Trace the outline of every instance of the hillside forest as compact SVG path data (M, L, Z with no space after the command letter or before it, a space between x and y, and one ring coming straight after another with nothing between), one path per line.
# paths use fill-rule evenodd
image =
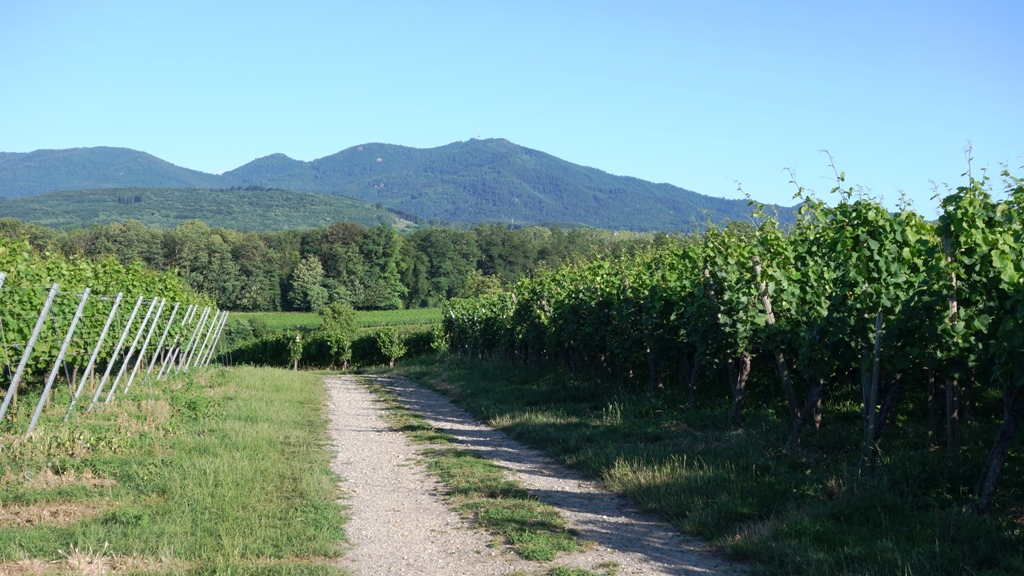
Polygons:
M475 296L497 290L520 278L567 263L599 255L628 253L669 238L666 234L638 234L581 228L569 230L541 227L518 228L497 224L482 224L468 231L450 228L422 228L404 235L385 225L370 227L348 221L304 230L247 233L215 227L193 220L169 229L150 227L133 220L64 231L5 218L0 219L0 237L28 240L41 253L58 253L72 259L112 255L125 266L139 262L156 271L173 271L193 289L214 299L219 308L236 311L314 311L331 302L343 302L363 311L437 306L447 298Z
M183 217L200 219L211 225L229 218L251 222L270 215L270 226L280 226L291 218L283 213L282 203L323 205L329 211L344 209L353 214L336 220L380 217L382 222L411 217L437 224L444 222L470 224L493 222L527 225L583 226L614 230L696 232L705 221L747 220L752 212L745 199L712 197L671 185L616 175L580 165L501 139L473 140L427 149L368 142L311 162L303 162L278 154L260 158L217 176L179 167L146 153L130 149L103 147L37 151L29 153L0 153L0 202L4 215L54 227L71 228L83 220L105 219L116 213L122 219L154 220L164 226L182 224ZM793 209L774 206L783 222L792 222ZM301 228L329 224L317 214ZM237 223L225 225L240 230L249 224ZM201 215L194 215L199 203L205 205ZM252 210L250 204L263 204L262 210ZM119 206L115 200L132 200Z

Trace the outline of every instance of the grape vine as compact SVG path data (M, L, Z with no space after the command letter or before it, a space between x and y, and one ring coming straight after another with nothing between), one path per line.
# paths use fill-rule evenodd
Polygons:
M523 279L504 293L447 302L442 322L453 351L474 356L498 356L519 362L564 364L576 380L603 381L656 394L671 388L684 391L691 406L728 391L730 426L740 427L751 374L763 382L778 379L768 403L781 409L793 425L786 449L796 451L805 427L819 425L828 412L822 401L859 403L863 411L862 466L875 466L884 430L892 427L900 402L925 402L933 443L943 439L952 459L962 454L959 423L967 412L988 414L1002 421L977 496L980 511L990 506L998 475L1024 410L1024 183L1004 170L1001 181L1006 200L993 200L993 183L987 176L956 189L942 201L942 215L935 224L906 208L891 213L874 199L857 197L853 188L843 190L845 175L837 173L839 204L830 207L813 198L803 198L797 223L786 230L763 212L759 223L710 226L703 234L683 237L628 257L604 257Z

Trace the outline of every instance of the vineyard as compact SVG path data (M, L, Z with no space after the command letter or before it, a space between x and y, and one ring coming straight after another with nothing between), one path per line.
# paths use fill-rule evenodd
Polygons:
M665 238L657 247L626 257L604 257L521 280L504 293L450 301L443 311L443 325L452 351L474 357L495 357L530 366L564 366L572 377L566 386L591 386L594 398L613 390L679 399L692 410L719 410L732 429L742 429L745 411L755 408L775 414L787 431L778 448L783 454L801 454L801 440L834 420L848 427L856 475L895 463L882 440L918 447L922 454L943 455L946 463L965 463L979 481L966 489L979 512L1018 505L997 499L997 481L1013 450L1013 440L1024 411L1024 183L1004 170L999 182L1007 198L996 201L989 177L974 178L942 199L942 215L933 224L907 208L891 214L877 201L863 198L837 173L838 204L832 207L802 193L797 223L784 229L761 209L757 224L712 225L701 235ZM840 419L855 405L857 422ZM912 464L932 466L936 459L930 456Z
M160 379L173 372L204 365L213 357L228 313L213 309L210 299L197 295L173 274L151 272L140 265L125 267L112 259L71 261L60 256L34 254L27 243L0 239L0 369L6 385L0 409L0 434L32 433L45 407L60 406L65 422L79 410L91 411L97 403L108 403L118 395L126 395L139 379Z
M398 310L358 310L356 314L356 323L359 328L370 329L385 326L427 326L441 323L441 308L411 308ZM228 323L229 327L239 322L256 320L257 324L262 324L268 332L276 333L297 329L305 331L312 331L319 327L322 319L316 312L241 312L232 314L233 321Z

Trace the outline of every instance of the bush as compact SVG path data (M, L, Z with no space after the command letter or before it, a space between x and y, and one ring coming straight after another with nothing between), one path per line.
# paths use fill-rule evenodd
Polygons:
M353 338L350 344L350 365L363 367L388 364L394 359L430 353L444 349L443 335L437 328L404 333L388 327L380 331L366 334ZM285 367L291 367L289 349L294 343L295 331L267 338L236 343L232 340L232 348L229 353L232 363ZM302 351L300 364L310 369L324 369L338 365L329 337L321 330L302 333ZM385 335L383 346L379 337L382 331ZM390 353L403 350L392 358Z
M267 338L271 335L270 327L266 321L257 317L253 317L248 320L248 322L253 338L260 340Z
M356 312L349 304L341 302L333 302L321 308L318 312L322 319L321 327L316 335L324 340L328 348L328 361L335 366L340 366L342 370L346 370L352 358L352 342L357 329Z
M423 330L421 331L411 332L404 335L404 345L406 349L405 356L415 356L432 352L437 350L437 332L433 330Z
M396 360L404 356L407 350L404 339L393 327L384 327L376 332L374 337L383 356L388 358L390 368L394 367Z

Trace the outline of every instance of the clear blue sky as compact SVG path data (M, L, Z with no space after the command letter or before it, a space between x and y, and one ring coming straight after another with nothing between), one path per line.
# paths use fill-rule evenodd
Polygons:
M218 173L275 152L308 161L366 142L383 142L425 148L476 137L499 137L612 173L666 182L714 196L738 197L736 181L757 200L790 204L794 189L783 167L794 168L800 182L826 198L832 172L821 149L829 149L851 184L860 184L893 207L901 189L927 217L935 214L931 181L959 185L965 170L964 146L973 144L975 169L1007 163L1020 176L1024 168L1024 2L729 2L392 1L334 2L100 1L94 2L0 0L0 152L104 145L139 149L186 168Z

